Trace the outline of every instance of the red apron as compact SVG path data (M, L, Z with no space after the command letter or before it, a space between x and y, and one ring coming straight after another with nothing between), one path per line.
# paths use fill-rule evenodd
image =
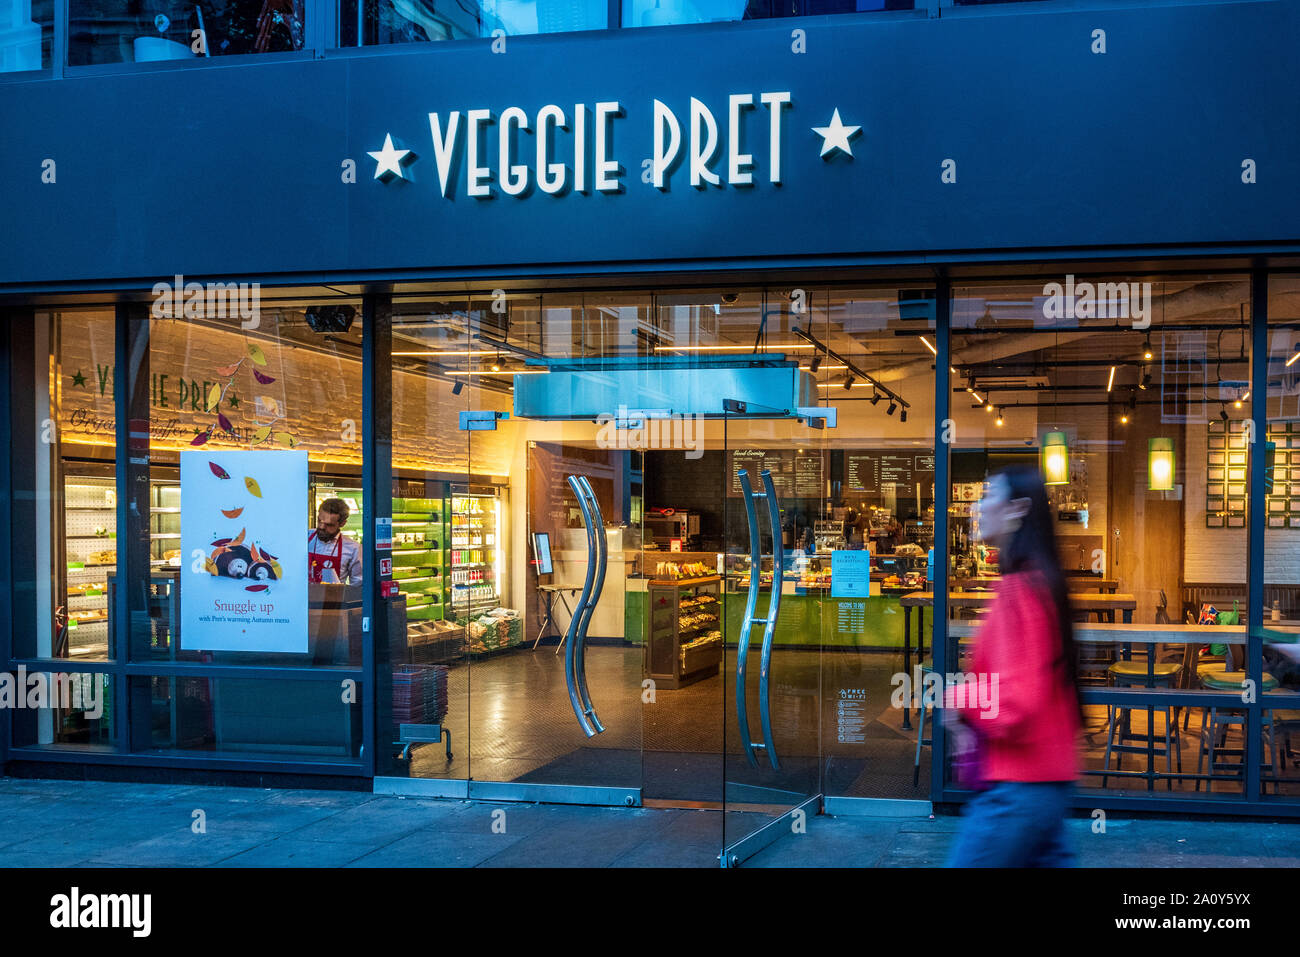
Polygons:
M336 535L336 545L333 554L319 554L312 550L308 553L309 567L309 582L317 584L322 583L324 570L328 568L334 572L334 582L341 582L341 568L342 534ZM309 549L312 542L317 539L317 533L314 529L309 536Z

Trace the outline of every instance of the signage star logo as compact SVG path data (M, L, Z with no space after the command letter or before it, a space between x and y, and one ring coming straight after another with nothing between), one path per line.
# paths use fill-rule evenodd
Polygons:
M861 132L861 126L847 126L842 123L837 107L833 113L830 125L823 127L813 127L813 131L823 138L823 143L820 155L823 159L837 149L841 150L852 159L853 155L850 140Z
M411 151L406 149L398 150L394 145L390 134L386 134L383 149L379 151L368 151L368 155L377 162L374 178L386 181L393 178L405 179L402 169L403 164L411 160Z

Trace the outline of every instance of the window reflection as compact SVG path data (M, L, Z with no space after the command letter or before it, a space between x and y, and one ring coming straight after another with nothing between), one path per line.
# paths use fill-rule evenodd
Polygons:
M69 0L69 64L74 66L106 63L196 59L217 56L302 50L305 37L305 0L198 0L192 3L169 0Z
M0 72L8 72L38 70L48 65L53 31L53 0L0 0Z
M343 0L340 7L340 38L342 46L469 39L492 36L499 31L512 36L604 29L608 26L608 5L606 0L487 0L477 3L466 0L359 0Z

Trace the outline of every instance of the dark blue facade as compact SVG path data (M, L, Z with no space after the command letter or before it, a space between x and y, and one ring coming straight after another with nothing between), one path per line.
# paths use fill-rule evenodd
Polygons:
M251 280L270 285L357 284L366 297L364 485L372 492L389 486L392 456L372 435L391 430L391 332L374 319L388 284L411 280L497 281L706 273L738 278L866 267L931 277L936 287L935 369L949 367L948 303L966 265L1005 263L1008 274L1047 261L1126 260L1140 270L1175 269L1177 260L1213 261L1215 269L1253 270L1255 355L1265 355L1267 270L1300 262L1299 1L1115 4L1043 2L507 38L503 52L483 40L67 72L68 76L0 77L0 305L20 307L84 291L142 303L159 280ZM86 762L260 771L238 758L147 757L135 744ZM698 100L717 124L717 141L704 166L720 183L691 185L692 99ZM558 106L567 125L545 138L547 161L564 165L565 187L550 195L538 183L539 110ZM657 100L673 112L681 139L661 187L652 183ZM528 167L520 196L503 189L499 136L511 107L527 119L510 140L506 161ZM488 111L476 148L490 195L472 197L468 111ZM373 777L377 759L368 755L331 769L282 762L279 772ZM127 337L135 315L118 304L119 365L149 345ZM1262 589L1263 519L1251 516L1251 588ZM398 175L379 179L375 158L388 137L406 155ZM955 797L943 784L943 730L935 731L933 799ZM1258 810L1258 740L1252 752L1243 813ZM934 421L947 419L952 390L945 376L935 385ZM737 109L740 161L731 159L731 95L753 98ZM836 116L851 130L847 151L820 134ZM454 111L459 128L441 160L429 114L445 134ZM129 441L126 384L117 398L119 449ZM575 107L583 108L583 188L578 190ZM596 152L602 139L615 172L602 190ZM118 682L164 671L118 663ZM364 685L384 669L368 653L358 675ZM5 603L0 601L0 633L22 628ZM384 716L368 715L364 740L378 742ZM947 457L940 455L935 487L949 493ZM937 509L936 543L947 539L945 499ZM20 412L0 406L0 441ZM1269 372L1254 369L1250 388L1265 396ZM210 666L169 665L177 676L197 676ZM0 349L0 383L9 381L12 356ZM607 125L597 123L599 103L618 103ZM1263 470L1254 469L1252 501L1263 500ZM1094 691L1090 703L1115 704L1123 694ZM0 713L0 766L11 736ZM1150 796L1120 799L1118 806L1155 806ZM78 764L85 756L60 753L49 760ZM732 163L753 182L729 182ZM940 593L933 621L947 618Z
M716 266L932 262L1106 253L1285 252L1300 248L1300 131L1295 104L1300 4L1272 1L1060 9L1054 4L908 14L846 16L514 38L497 54L490 40L341 52L310 59L0 83L4 233L0 240L0 286L9 291L146 284L168 275L282 277L495 276ZM571 123L575 104L586 104L587 193L504 195L496 178L501 113L519 106L535 130L515 134L517 162L534 166L537 109L556 103ZM687 171L692 96L706 105L719 123L714 163L724 185L692 188ZM643 180L643 161L652 156L655 98L676 112L684 140L665 190ZM742 110L742 150L755 158L753 186L727 185L728 95L752 93L754 108ZM622 113L610 122L610 159L620 164L617 193L593 189L594 107L615 100ZM491 173L492 198L466 196L466 110L491 110L479 154ZM441 195L428 113L462 114L447 196ZM789 92L790 105L781 110L781 184L769 182L769 108L759 102L764 92ZM412 181L375 181L373 159L388 134L417 157L403 167ZM839 150L822 159L818 134L836 109L854 127L851 159ZM557 133L551 160L574 167L572 131ZM41 182L43 160L56 161L56 183ZM793 52L795 29L805 31L806 53ZM342 181L347 159L356 161L356 183ZM1095 30L1105 30L1105 53L1093 53ZM1255 183L1242 182L1245 161L1254 160Z

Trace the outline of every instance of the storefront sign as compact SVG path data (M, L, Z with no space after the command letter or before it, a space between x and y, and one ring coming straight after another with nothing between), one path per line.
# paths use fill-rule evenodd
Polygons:
M195 450L180 452L182 568L180 646L188 650L308 653L307 531L300 517L308 514L308 463L306 451L239 451Z
M652 152L649 158L623 157L636 162L623 163L614 155L615 127L632 119L630 110L616 99L566 107L555 104L542 105L532 115L514 104L497 113L488 108L428 113L432 157L441 197L455 198L457 177L453 156L463 153L464 194L475 199L491 199L494 181L503 194L524 198L536 189L547 194L624 192L623 173L640 168L642 181L667 192L675 173L697 189L711 186L750 187L762 179L775 186L782 183L783 114L793 106L790 91L734 93L716 99L714 108L693 95L671 105L658 99L638 106L649 123ZM837 106L808 127L819 139L809 137L806 148L818 148L822 158L839 153L853 157L851 141L862 127L844 123ZM408 180L407 168L417 160L415 150L397 147L391 133L386 133L381 149L366 152L375 163L373 178L384 182ZM766 127L767 155L759 159L741 147L758 138L758 126ZM571 159L571 166L556 156L560 138L568 139L563 155ZM480 149L494 129L496 150ZM532 132L532 146L523 134Z

